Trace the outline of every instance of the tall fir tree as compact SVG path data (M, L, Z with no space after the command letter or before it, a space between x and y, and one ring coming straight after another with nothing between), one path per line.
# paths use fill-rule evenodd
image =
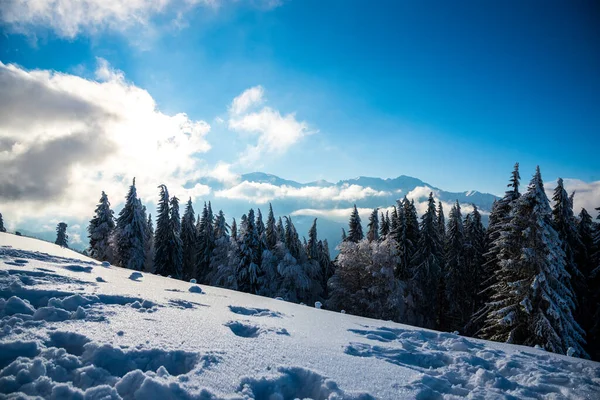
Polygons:
M59 222L56 227L57 237L54 243L62 247L67 248L68 248L68 236L66 232L68 225L63 222Z
M169 247L170 253L169 258L171 262L171 267L173 272L172 277L179 279L183 279L183 245L181 237L181 230L182 228L179 210L179 201L177 197L173 196L170 201L170 223L172 235L171 239L171 243Z
M4 225L4 222L2 214L0 212L0 232L6 232L6 229Z
M309 231L309 239L307 245L307 254L309 259L315 260L319 263L320 255L318 246L317 227L317 218L315 218L311 227Z
M207 283L207 277L210 272L210 259L215 246L214 223L214 215L213 215L211 203L209 202L207 206L204 207L200 224L200 231L197 235L197 239L199 242L197 248L196 277L198 282Z
M276 223L271 203L269 205L269 213L267 218L266 231L266 244L268 249L272 251L275 247L277 243L277 232Z
M464 226L465 234L464 260L465 264L465 268L469 277L465 283L465 292L469 295L470 301L466 307L466 311L471 318L485 300L479 291L481 282L485 280L483 273L483 266L485 262L484 256L486 245L486 234L485 229L482 223L482 219L477 206L473 204L473 211L467 215ZM470 319L464 329L465 333L472 335L475 329Z
M141 202L137 197L137 192L134 179L127 195L125 204L118 216L113 239L113 244L116 264L122 267L135 270L143 270L145 263L146 221L144 216Z
M379 236L383 241L387 237L390 232L389 213L389 211L385 211L388 216L387 220L386 217L381 211L380 226Z
M378 210L376 207L371 214L369 220L367 236L367 238L369 242L378 241L379 239L379 227Z
M148 272L154 272L153 257L154 259L154 231L151 214L148 214L147 222L145 228L146 226L145 245L145 261L144 270Z
M583 347L585 334L572 316L575 308L574 295L568 283L570 276L566 268L565 254L559 237L552 223L552 213L548 199L545 193L540 171L538 167L526 193L517 201L510 215L510 220L503 234L516 237L516 240L506 239L509 243L518 245L516 249L502 247L499 254L499 263L500 269L496 271L496 282L492 288L493 294L489 303L487 317L482 333L484 337L492 340L532 346L539 345L549 351L564 354L572 347L571 354L583 357L587 356Z
M438 314L438 304L437 297L442 270L443 256L443 247L439 238L439 232L437 226L436 208L432 193L430 193L428 201L428 207L421 219L420 232L417 248L413 258L413 268L410 288L415 306L415 323L419 326L430 328L434 328Z
M238 238L237 233L237 224L235 218L233 218L231 228L231 239L237 242Z
M361 221L356 205L355 204L350 217L349 223L349 227L347 239L348 240L356 243L363 239L364 236L362 228Z
M442 202L438 200L437 217L437 224L439 232L439 236L442 243L445 243L446 239L446 225Z
M259 246L259 238L253 209L250 209L246 218L241 220L246 222L245 223L243 236L241 238L239 258L239 264L236 273L238 282L239 290L249 293L255 294L259 291L260 271L258 250Z
M192 202L190 197L186 205L181 222L181 238L183 249L183 279L188 281L195 276L195 272L197 249L196 250L197 242L197 233L195 225L196 220Z
M88 254L93 258L100 261L107 261L110 263L114 263L113 250L111 244L111 239L115 226L114 212L110 207L110 203L105 192L103 190L99 203L96 208L94 217L90 221L88 228L89 247Z
M446 234L444 279L445 285L445 302L442 308L444 312L439 319L444 322L442 329L452 331L462 331L471 316L470 309L473 292L472 287L468 287L468 283L473 277L467 267L464 250L465 248L465 234L460 205L457 200L451 209L449 216L447 235Z

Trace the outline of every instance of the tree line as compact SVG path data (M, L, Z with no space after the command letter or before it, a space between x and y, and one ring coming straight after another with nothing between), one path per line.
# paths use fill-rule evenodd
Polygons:
M231 289L308 304L320 301L328 308L368 317L391 320L416 326L459 333L491 340L539 347L558 353L600 360L600 227L584 208L576 217L573 210L573 194L568 195L560 178L554 192L552 207L545 193L539 167L525 192L521 194L519 169L516 163L505 195L493 205L487 230L476 206L464 217L458 201L453 205L446 221L443 208L430 193L425 213L419 218L413 201L405 197L384 214L375 208L370 215L365 235L357 207L352 211L347 232L343 230L338 256L331 261L327 241L318 239L316 218L306 238L301 240L290 216L276 218L271 205L265 222L260 209L252 210L228 224L222 211L213 213L210 201L197 216L189 199L180 217L178 197L170 197L166 186L160 185L155 231L150 217L136 194L135 179L129 190L124 207L115 219L104 191L88 228L90 243L89 254L96 259L124 267Z

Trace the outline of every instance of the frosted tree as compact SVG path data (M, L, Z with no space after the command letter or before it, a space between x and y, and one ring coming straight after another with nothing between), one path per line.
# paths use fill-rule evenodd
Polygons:
M284 242L285 242L285 230L281 217L279 217L277 222L276 229L277 237L277 241Z
M214 217L210 201L203 211L200 224L200 232L197 233L197 237L198 243L197 248L196 277L199 282L206 282L206 278L209 273L210 263L210 259L215 246L214 223Z
M144 270L150 272L154 272L153 257L154 259L154 231L151 214L148 214L146 226L145 245L145 261Z
M319 264L321 268L321 286L323 290L323 297L328 299L328 283L329 279L333 276L335 270L334 268L334 264L331 259L328 242L326 238L324 241L319 240L318 244L319 260Z
M278 237L277 236L276 223L271 203L269 205L269 213L267 218L266 229L266 245L269 250L273 250L276 246Z
M371 214L369 220L367 236L367 240L370 242L377 241L379 240L379 229L378 210L376 207Z
M438 227L440 240L441 240L443 244L446 240L446 225L445 218L441 201L438 201L437 216L437 225Z
M364 236L362 228L361 221L356 205L355 204L350 217L349 223L349 227L347 240L356 243L363 239Z
M96 208L94 217L90 221L88 228L89 247L88 254L93 258L100 261L114 262L113 251L111 243L111 237L115 228L115 223L114 214L110 207L110 203L105 192L103 190L99 203Z
M1 212L0 215L0 232L6 232L6 227L5 229L3 218Z
M444 312L441 319L444 323L444 329L452 331L462 331L471 316L471 311L472 297L474 293L472 287L468 287L468 283L473 277L467 267L464 250L465 246L465 235L460 206L457 200L450 211L446 238L445 271L445 299Z
M395 278L405 281L410 275L411 261L414 250L415 244L410 241L407 236L407 222L404 209L400 202L397 213L397 222L394 231L391 231L391 235L396 245L397 263L395 270Z
M226 219L224 214L222 210L219 210L219 211L216 217L215 216L213 231L214 229L215 240L219 239L220 238L229 234L229 226L226 222Z
M246 218L242 218L243 234L241 238L239 253L239 262L236 274L238 282L239 290L249 293L256 294L259 289L259 283L261 272L260 270L258 248L259 250L259 240L254 213L254 209L250 209Z
M566 268L565 254L558 234L552 225L552 214L548 199L545 193L540 171L538 167L526 193L517 201L512 211L507 235L518 236L516 252L502 249L499 255L500 262L486 320L482 332L483 336L492 340L532 346L539 345L549 351L565 354L570 347L573 355L587 357L584 347L584 332L572 317L575 308L574 295L568 283L571 278Z
M179 201L177 197L173 196L170 201L170 222L172 233L172 239L170 247L170 259L173 273L172 276L178 279L183 279L183 244L181 238L181 228L182 230L179 208Z
M55 243L56 244L62 247L68 248L68 236L66 232L68 226L65 222L62 222L58 223L56 228L57 236Z
M552 210L552 223L559 236L565 256L566 269L571 277L570 281L565 283L572 287L575 295L576 304L579 306L585 298L586 287L583 274L580 271L576 261L576 255L583 245L577 229L576 220L573 211L572 199L565 190L562 178L559 178L553 196L554 206ZM578 320L583 320L586 316L577 313Z
M181 238L183 249L183 279L187 281L196 276L195 271L196 262L197 244L197 234L195 224L196 220L192 202L190 197L186 205L181 222Z
M145 263L145 246L147 223L144 214L141 202L137 197L137 192L134 178L127 195L125 205L118 215L113 238L113 244L116 264L122 267L135 270L143 270Z
M233 218L231 226L231 238L233 241L237 241L238 240L237 229L237 224L235 218Z
M390 230L389 212L385 211L388 216L387 220L386 217L381 211L380 226L380 228L379 235L382 240L386 240L385 239L388 235L390 231Z
M430 328L435 327L438 312L437 308L438 290L442 271L443 255L443 248L439 238L439 232L437 226L437 220L435 202L431 192L428 201L428 207L421 219L419 240L416 251L413 257L413 265L412 276L410 284L410 289L414 304L415 310L415 323L419 326Z
M341 240L343 242L347 241L347 236L346 232L344 228L341 228L342 231Z
M317 218L315 218L311 227L309 231L309 239L307 245L307 254L309 259L316 260L319 262L320 256L318 245L317 228Z
M465 268L469 277L465 283L465 292L470 296L470 301L466 308L466 311L470 317L478 310L480 306L485 300L479 292L480 285L485 278L483 275L483 266L485 262L484 256L486 245L486 234L478 208L473 204L473 211L465 218L465 237L464 256ZM474 332L474 327L470 320L465 327L465 332L472 335Z

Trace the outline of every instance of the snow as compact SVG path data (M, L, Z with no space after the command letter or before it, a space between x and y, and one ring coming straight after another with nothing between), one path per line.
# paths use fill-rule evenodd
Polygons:
M114 267L108 268L73 251L33 239L0 233L0 399L26 397L92 399L285 399L303 398L324 399L418 399L464 397L479 398L600 398L600 363L554 354L533 348L489 342L383 321L364 318L231 291L157 276Z

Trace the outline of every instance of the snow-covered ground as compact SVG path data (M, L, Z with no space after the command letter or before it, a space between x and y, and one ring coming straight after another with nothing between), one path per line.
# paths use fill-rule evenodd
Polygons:
M600 363L556 355L532 348L494 343L382 321L358 317L212 287L203 286L100 264L77 253L37 240L0 233L0 398L22 398L26 395L60 399L208 399L227 398L275 400L301 398L326 399L430 399L459 397L486 398L577 398L600 399Z

